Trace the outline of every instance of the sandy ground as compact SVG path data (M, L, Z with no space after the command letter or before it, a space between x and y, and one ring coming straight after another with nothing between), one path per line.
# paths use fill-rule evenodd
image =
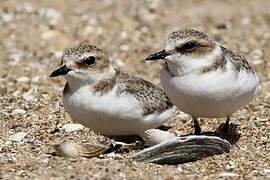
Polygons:
M71 178L82 179L147 179L214 178L270 178L270 60L270 30L270 1L263 0L215 1L198 0L182 1L138 0L128 1L122 0L118 1L106 0L95 1L77 0L28 0L0 0L0 7L0 109L0 179L67 179ZM232 121L239 126L238 130L242 136L230 153L207 158L196 162L173 166L142 163L131 161L128 153L121 156L86 159L69 159L51 155L53 151L53 145L68 140L79 142L100 142L103 137L95 134L87 128L73 132L67 132L63 130L63 125L73 122L68 114L64 111L61 96L64 83L63 79L49 79L47 75L59 65L61 53L67 48L85 40L106 49L107 53L118 61L122 69L159 84L160 63L144 63L143 59L149 54L161 49L164 45L164 37L170 31L186 27L190 27L207 32L212 37L220 43L246 56L260 77L260 84L256 99L250 104L234 114ZM178 113L168 125L181 134L185 134L191 132L192 122L189 116ZM201 120L203 130L213 130L224 120ZM27 134L21 142L12 142L8 140L17 132L26 132Z

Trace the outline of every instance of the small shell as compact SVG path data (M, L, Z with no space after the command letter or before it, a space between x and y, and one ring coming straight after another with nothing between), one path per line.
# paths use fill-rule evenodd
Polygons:
M136 153L132 158L134 160L147 162L161 164L178 164L195 161L206 157L229 152L231 148L231 144L226 140L215 136L211 136L199 135L200 136L193 135L182 137L177 137L171 138L163 142L145 149Z
M149 129L144 132L143 139L145 141L145 145L148 146L152 146L158 144L174 137L175 137L175 135L167 131L163 131L158 129Z
M66 157L73 157L71 158L78 157L82 157L89 158L96 157L105 152L107 149L106 147L101 145L85 144L77 144L69 142L66 142L55 146L55 150L57 151L58 155Z

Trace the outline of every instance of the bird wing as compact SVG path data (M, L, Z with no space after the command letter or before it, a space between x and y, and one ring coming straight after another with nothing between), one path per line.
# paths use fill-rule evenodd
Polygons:
M235 53L232 51L222 46L220 46L223 54L223 58L224 58L229 61L233 64L236 71L237 73L238 71L239 74L240 70L245 70L251 73L255 73L254 71L248 62L245 58L245 57Z
M117 78L116 78L118 86L118 90L119 94L126 93L131 95L138 100L141 106L143 107L144 115L150 114L156 112L162 112L173 107L173 105L170 101L168 97L166 95L163 89L141 78L135 77L122 72L118 72Z

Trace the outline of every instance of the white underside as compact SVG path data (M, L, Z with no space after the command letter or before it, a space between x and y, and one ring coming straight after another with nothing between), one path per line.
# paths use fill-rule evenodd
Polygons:
M149 115L143 116L143 110L138 101L133 97L127 94L123 94L119 96L116 93L116 86L112 91L105 95L100 95L92 93L89 86L82 86L74 92L64 95L64 107L74 120L80 123L98 133L106 135L142 135L144 131L148 129L155 128L163 124L168 118L172 116L175 111L175 107L161 113L154 113Z
M196 73L188 73L181 76L172 76L167 70L164 65L161 74L161 81L164 88L171 101L182 111L196 117L203 117L207 118L216 117L225 117L230 115L242 107L246 105L253 99L256 89L258 82L257 76L251 73L241 70L237 76L230 67L230 63L225 71L223 70L212 71L207 73L202 74Z

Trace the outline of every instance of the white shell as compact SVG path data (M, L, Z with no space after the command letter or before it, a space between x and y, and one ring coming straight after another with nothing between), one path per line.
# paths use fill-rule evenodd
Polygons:
M66 142L55 146L55 149L58 154L59 155L65 157L72 157L70 158L83 157L90 158L98 156L106 151L107 148L105 146L88 144L77 144L70 142Z
M188 135L190 136L178 137L174 137L167 140L156 145L147 148L135 153L132 157L133 160L161 164L170 164L174 165L199 160L205 157L211 156L224 153L229 153L231 148L231 144L226 140L215 136L195 135Z
M57 152L60 156L69 157L79 157L77 149L79 147L76 147L76 144L72 143L63 143L61 144L56 146L55 148Z
M152 146L158 144L174 137L175 137L175 135L167 131L163 131L158 129L149 129L144 132L143 139L145 141L145 145L150 146Z

